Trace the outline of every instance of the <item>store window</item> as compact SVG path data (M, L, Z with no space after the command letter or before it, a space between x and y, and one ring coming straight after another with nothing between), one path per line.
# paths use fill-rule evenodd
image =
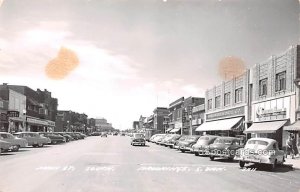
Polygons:
M260 80L259 83L259 94L260 96L264 96L267 95L267 78Z
M230 105L230 92L226 93L224 95L224 106L226 106Z
M240 89L236 89L235 92L235 103L239 103L242 102L242 94L243 88L238 88Z
M281 91L286 89L286 73L285 71L277 74L276 75L276 79L275 90L277 91Z
M212 99L209 99L208 102L208 110L212 109Z
M215 108L220 108L221 106L221 96L217 96L216 98L215 96Z

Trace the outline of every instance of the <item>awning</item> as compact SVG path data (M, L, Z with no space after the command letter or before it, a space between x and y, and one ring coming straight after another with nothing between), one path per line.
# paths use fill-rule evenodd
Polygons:
M171 129L170 133L175 133L179 131L180 129L181 128L176 128L172 130Z
M172 130L174 128L170 128L165 131L168 132Z
M273 133L275 132L283 126L286 122L287 121L274 121L270 122L266 122L258 123L254 123L251 127L244 131L244 133Z
M300 131L300 121L295 121L297 122L293 124L288 126L284 126L284 128L282 128L286 131Z
M242 117L237 117L239 118L234 118L221 120L209 122L207 122L199 126L195 131L223 131L230 130L235 126L241 121Z

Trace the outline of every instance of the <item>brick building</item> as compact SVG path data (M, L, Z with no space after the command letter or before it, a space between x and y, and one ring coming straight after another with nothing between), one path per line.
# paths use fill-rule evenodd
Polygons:
M0 86L1 97L9 102L8 110L16 110L20 112L20 116L15 118L10 118L9 128L12 128L12 131L53 131L55 124L58 102L56 98L52 98L51 93L46 90L42 91L39 89L36 91L26 86L18 85L9 85L4 83L4 84Z

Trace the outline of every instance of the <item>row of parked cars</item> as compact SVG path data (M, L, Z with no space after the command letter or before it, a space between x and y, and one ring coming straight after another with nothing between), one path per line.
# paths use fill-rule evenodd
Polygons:
M168 134L157 134L152 136L148 141L161 145L179 150L184 153L184 152L188 152L193 153L197 156L204 156L209 157L212 162L216 158L225 158L233 161L234 159L239 161L239 164L241 168L247 163L263 164L268 166L273 171L278 164L283 164L285 161L285 155L284 151L279 149L277 140L266 138L252 138L248 140L245 145L241 138L233 137L227 137L211 135L206 135L202 136L194 135L190 136L186 135Z
M24 148L28 146L37 147L42 147L45 145L63 143L75 140L83 139L87 136L85 134L78 132L20 132L12 134L10 133L4 132L0 132L0 154L3 152L11 151L15 152L19 150L20 148Z

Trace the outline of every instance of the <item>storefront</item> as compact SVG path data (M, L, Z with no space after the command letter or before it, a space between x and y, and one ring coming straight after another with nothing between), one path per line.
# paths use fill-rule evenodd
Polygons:
M251 137L263 137L275 139L279 142L279 147L285 146L285 140L287 139L288 133L287 131L283 131L283 127L291 124L291 122L295 122L295 107L291 107L295 101L295 97L293 96L281 97L283 98L270 99L266 101L258 102L252 104L252 112L253 125L243 133L251 134Z
M55 122L47 120L30 117L27 117L27 130L28 130L32 132L53 132L55 126Z
M182 124L182 122L175 122L174 125L174 129L171 130L170 133L179 134L181 134Z
M245 118L246 106L242 106L238 107L217 112L206 114L206 122L199 126L196 130L198 133L199 131L201 135L209 134L210 135L231 136L238 136L243 134L243 131L245 127Z
M296 140L296 143L299 150L300 148L300 122L299 120L297 121L293 124L288 126L284 126L283 130L288 132L289 134L293 134L295 136Z

